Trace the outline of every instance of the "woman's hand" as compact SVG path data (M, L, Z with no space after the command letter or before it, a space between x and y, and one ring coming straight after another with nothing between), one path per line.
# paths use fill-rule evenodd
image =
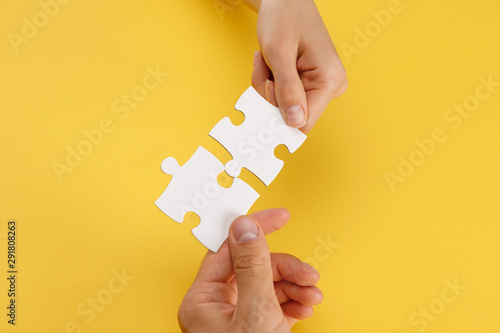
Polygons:
M327 30L313 0L246 0L247 4L254 8L260 7L258 12L257 35L261 51L256 53L254 60L254 71L252 75L252 86L271 103L279 107L284 118L290 126L301 129L305 133L310 131L331 100L343 94L347 88L347 82L346 73Z

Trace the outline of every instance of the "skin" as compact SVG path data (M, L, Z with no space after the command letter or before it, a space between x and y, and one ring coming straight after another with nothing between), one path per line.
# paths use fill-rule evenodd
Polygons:
M283 227L289 219L289 212L284 208L261 211L236 219L231 226L229 238L216 253L208 251L202 263L197 276L184 298L178 312L178 319L182 332L197 333L225 332L230 333L275 333L288 332L297 321L308 318L313 314L313 306L321 303L323 299L321 291L315 286L319 280L319 274L315 269L289 254L269 252L265 236ZM235 236L235 224L245 218L250 219L258 227L258 238L239 243Z
M254 61L254 70L252 76L252 86L271 103L279 107L284 118L290 126L300 128L304 133L308 133L313 127L331 100L342 95L347 90L347 81L346 72L340 60L337 52L313 0L244 0L249 7L258 11L257 34L260 50L256 55ZM303 109L305 124L296 117L290 119L287 115L286 109L297 104Z
M270 253L264 236L283 227L290 217L287 209L270 209L239 218L233 222L228 239L215 254L208 250L195 280L186 294L178 311L178 320L182 331L192 333L274 333L289 332L294 323L313 316L313 306L321 303L323 299L321 291L315 286L319 280L319 272L289 254ZM331 100L343 94L347 88L346 72L313 0L243 0L247 5L258 13L257 34L260 50L255 52L252 79L252 86L271 103L279 108L287 124L307 133L312 129ZM255 227L256 237L239 243L242 219L249 218Z

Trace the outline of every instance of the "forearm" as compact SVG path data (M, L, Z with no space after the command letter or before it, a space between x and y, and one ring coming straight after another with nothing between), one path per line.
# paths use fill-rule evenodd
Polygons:
M256 12L258 13L262 0L243 0L243 4L244 3L250 8Z

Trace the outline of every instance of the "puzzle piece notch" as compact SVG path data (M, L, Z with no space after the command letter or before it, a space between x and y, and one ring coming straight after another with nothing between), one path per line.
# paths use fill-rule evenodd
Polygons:
M201 222L197 227L192 230L193 235L206 247L216 253L220 247L228 237L231 224L238 216L245 215L256 200L258 199L259 195L253 188L240 179L235 178L232 185L229 189L224 189L216 200L205 210L201 212L200 218Z
M224 171L224 166L218 159L207 150L200 146L187 162L180 167L175 158L171 157L165 159L162 163L161 168L166 173L172 175L172 179L167 188L158 199L155 203L163 212L177 222L182 223L185 213L192 211L198 214L198 208L203 209L203 203L198 201L202 200L203 187L214 183L218 185L216 178L218 174Z
M228 236L230 224L237 216L246 214L260 195L250 186L239 179L234 179L231 187L227 189L218 184L217 177L224 169L222 163L206 149L200 146L193 155L184 165L180 166L175 158L171 157L164 160L161 167L165 173L172 175L172 179L167 188L155 203L158 208L175 221L181 223L186 213L193 212L199 216L200 224L191 231L201 243L215 253Z
M233 177L238 177L243 166L254 174L265 184L269 185L279 173L284 165L283 161L275 157L274 150L280 144L285 145L290 153L295 152L305 140L307 136L297 129L288 126L284 120L278 108L267 102L253 87L249 87L240 98L234 108L244 113L245 119L241 125L235 126L227 116L216 124L209 134L212 137L225 147L233 159L225 165L226 172Z

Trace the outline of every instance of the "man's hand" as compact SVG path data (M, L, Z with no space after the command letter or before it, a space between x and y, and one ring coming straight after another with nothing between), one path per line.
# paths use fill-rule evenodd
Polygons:
M269 209L236 219L231 226L229 238L216 253L208 251L195 280L186 295L178 311L178 321L183 332L199 333L281 333L290 332L290 328L299 320L309 318L313 313L312 306L321 303L323 297L321 292L315 285L319 280L319 274L315 269L290 255L281 253L269 253L265 235L273 232L284 226L289 218L289 212L285 209Z

